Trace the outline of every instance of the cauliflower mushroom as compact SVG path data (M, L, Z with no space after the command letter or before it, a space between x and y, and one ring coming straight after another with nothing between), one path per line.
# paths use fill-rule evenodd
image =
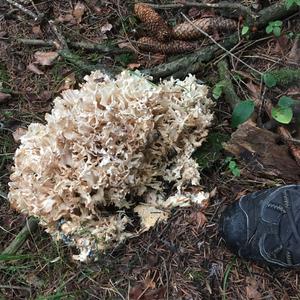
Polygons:
M10 185L9 199L13 207L19 211L39 218L40 222L52 236L78 248L81 253L73 258L84 261L92 254L116 245L126 239L148 229L159 219L166 219L168 210L176 206L186 206L192 203L200 204L210 196L199 187L200 176L196 162L191 158L192 152L204 142L213 118L211 110L213 103L207 96L208 89L205 85L199 84L194 76L190 75L183 80L166 80L156 85L140 74L124 71L113 80L98 70L89 75L85 77L85 83L77 90L67 90L54 100L54 106L50 114L45 115L46 125L31 123L26 134L22 136L20 145L15 154L14 165ZM139 213L141 218L141 226L129 226L133 221L129 210ZM191 185L195 187L193 194L187 191ZM155 219L149 217L154 210Z

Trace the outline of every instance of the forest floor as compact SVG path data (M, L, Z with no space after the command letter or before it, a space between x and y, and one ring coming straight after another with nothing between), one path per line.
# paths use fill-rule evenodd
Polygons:
M182 208L175 210L168 221L159 223L152 229L103 254L96 263L85 264L72 260L73 250L62 243L54 241L41 227L28 239L13 260L1 261L1 253L13 240L26 223L26 216L11 209L6 197L14 153L19 144L19 137L31 122L44 123L44 114L50 112L53 99L66 89L78 87L87 71L77 60L81 59L91 65L99 64L107 70L124 68L141 70L153 68L189 54L185 53L175 56L168 53L152 53L138 49L134 41L141 35L142 26L133 12L133 2L120 0L104 1L89 0L80 2L76 0L62 1L19 1L27 10L42 18L35 20L31 15L7 1L1 0L0 8L0 197L0 299L131 299L136 300L165 299L300 299L299 271L268 267L240 259L232 254L218 234L218 218L225 207L247 193L261 189L300 181L299 171L286 169L286 173L280 166L273 172L249 168L247 159L224 150L221 142L230 140L231 134L237 129L230 127L232 111L230 104L221 94L214 107L215 119L207 145L195 154L201 169L201 183L207 192L217 188L206 209ZM296 101L300 100L299 85L265 87L264 83L254 75L252 69L261 73L280 68L299 68L299 43L300 21L299 10L295 13L281 19L280 32L276 38L276 32L266 33L266 28L249 28L249 32L256 31L257 36L247 39L247 32L242 36L243 20L237 15L233 16L238 23L239 41L231 51L234 55L227 55L229 73L237 96L241 99L256 99L256 114L251 118L259 127L279 137L275 145L266 144L271 155L280 146L286 147L286 155L296 163L297 153L288 141L280 138L278 127L263 109L268 100L274 107L281 96L292 97ZM182 7L162 8L156 11L172 26L183 21L183 13L191 19L206 16L214 16L217 12L212 9L185 6L185 1L173 3L183 3ZM194 73L212 90L219 81L218 62L226 53L220 49L220 53ZM52 19L77 59L69 60L57 54L57 36L49 24ZM254 11L273 5L277 1L255 1L248 0L241 3ZM299 140L299 131L296 120L280 129L290 134L290 140ZM206 47L212 43L211 39L202 37L198 47ZM213 39L221 43L224 36L216 30L212 35ZM89 44L102 45L100 50L86 49ZM46 45L33 45L33 40L47 41ZM162 6L168 1L150 1ZM70 46L81 41L85 46ZM277 166L273 160L272 168Z

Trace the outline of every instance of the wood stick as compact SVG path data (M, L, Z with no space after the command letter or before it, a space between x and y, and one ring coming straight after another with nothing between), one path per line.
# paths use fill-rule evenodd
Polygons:
M30 236L31 235L37 230L38 226L38 220L35 218L32 217L27 220L26 219L26 224L23 228L17 235L15 238L10 244L1 254L6 254L13 255L17 253L17 252L23 245Z
M259 16L258 15L254 13L251 9L241 4L224 1L222 1L218 3L208 3L192 2L186 1L182 3L168 4L156 4L146 3L150 6L155 9L171 9L189 7L207 8L222 9L227 9L234 10L246 16L248 16L254 19Z
M77 49L84 49L92 51L97 51L105 53L109 53L118 54L132 52L132 49L128 48L111 48L107 46L99 44L96 44L88 42L77 42L67 41L67 44L71 47ZM52 40L30 39L17 39L16 41L25 45L33 46L48 47L55 47L58 45Z
M20 10L26 14L30 16L36 21L42 17L42 15L40 16L37 15L31 11L24 7L24 6L13 0L4 0L7 2L18 8Z

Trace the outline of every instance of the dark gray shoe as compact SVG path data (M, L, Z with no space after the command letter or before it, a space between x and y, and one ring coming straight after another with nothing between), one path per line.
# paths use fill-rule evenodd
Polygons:
M240 200L225 209L220 220L220 232L228 247L236 254L244 258L279 266L286 267L296 267L300 266L300 185L289 185L257 192L243 196Z

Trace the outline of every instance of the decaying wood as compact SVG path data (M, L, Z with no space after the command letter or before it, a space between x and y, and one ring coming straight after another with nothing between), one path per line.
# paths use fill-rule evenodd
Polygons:
M10 244L1 254L12 255L16 254L17 252L23 245L30 236L31 235L36 231L38 227L38 223L37 219L31 217L27 220L26 224L23 228L17 235L15 238Z
M239 161L244 164L246 170L253 175L275 179L281 179L288 183L291 182L300 182L300 169L295 160L291 156L289 152L289 147L283 143L280 143L280 136L265 129L258 128L252 121L248 121L240 126L233 134L230 141L224 145L225 150L231 155L235 156Z
M223 60L218 63L218 68L220 80L222 82L223 86L223 90L225 97L226 102L230 105L231 109L233 110L237 104L241 101L239 97L237 95L234 89L234 87L232 83L230 73L228 69L228 65L226 61L224 60Z
M277 131L284 140L288 147L289 147L291 155L293 156L297 163L300 168L300 146L293 142L293 139L290 133L285 127L281 126L280 126Z

